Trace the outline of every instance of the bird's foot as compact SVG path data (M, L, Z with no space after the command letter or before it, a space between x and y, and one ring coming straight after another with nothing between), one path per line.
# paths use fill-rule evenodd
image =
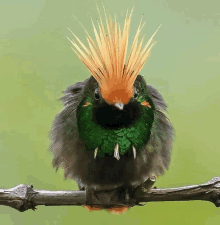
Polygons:
M103 207L99 205L86 205L82 207L86 208L89 212L98 211L99 211L103 209Z
M98 197L98 193L100 194L100 192L97 193L92 189L87 189L86 192L86 205L82 206L90 212L99 211L103 209L104 209L110 213L115 214L122 214L126 212L129 208L129 206L117 205L119 206L112 206L112 207L105 205L103 201ZM128 189L126 188L120 188L115 192L115 191L111 193L111 191L109 191L110 195L113 194L113 197L112 200L115 196L116 197L123 201L128 202L130 198L130 194ZM100 204L101 205L97 205L93 204L93 197L91 196L94 196L99 200ZM116 193L114 194L112 193Z
M116 214L122 214L126 212L129 208L130 207L124 206L114 206L109 208L105 208L99 205L95 205L89 206L91 205L86 205L82 207L86 208L89 212L99 211L103 209L106 209L109 213Z
M119 200L120 201L125 203L129 206L125 206L121 205L108 208L107 209L108 212L114 214L122 214L126 212L127 212L128 209L134 205L134 202L132 202L133 197L134 199L135 193L135 192L133 188L129 186L125 186L117 189L116 195Z
M127 205L120 205L111 207L106 209L109 213L116 214L120 214L125 213L128 209L134 205L134 201L133 203L132 200L134 197L135 193L132 187L127 186L123 186L123 187L118 188L114 196L110 199L112 200L116 198L121 202L123 202Z
M113 207L105 209L110 213L115 214L122 214L126 212L129 208L128 206L115 206Z
M84 205L84 209L85 207L89 212L98 211L102 210L104 208L100 205L93 205L92 196L95 196L100 202L100 200L96 194L95 193L93 189L87 189L86 192L86 205Z

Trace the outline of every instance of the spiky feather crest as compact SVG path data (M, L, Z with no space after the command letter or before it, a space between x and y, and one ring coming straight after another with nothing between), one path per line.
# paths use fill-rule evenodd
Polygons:
M115 18L114 23L110 16L108 19L104 8L106 23L106 28L104 25L100 16L100 24L98 22L99 34L93 22L92 23L96 40L93 40L86 30L88 44L89 48L84 45L76 35L72 33L79 44L74 41L69 39L73 46L73 50L77 55L78 57L85 65L99 84L102 97L110 104L121 103L125 104L129 102L134 93L133 86L135 80L149 56L151 49L155 43L151 44L153 38L159 28L155 32L143 48L142 48L143 39L139 42L140 33L145 23L141 25L141 20L138 28L130 51L126 61L126 57L128 49L128 41L131 17L133 10L132 8L130 15L126 14L123 30L120 29L120 27ZM100 15L99 9L98 11Z

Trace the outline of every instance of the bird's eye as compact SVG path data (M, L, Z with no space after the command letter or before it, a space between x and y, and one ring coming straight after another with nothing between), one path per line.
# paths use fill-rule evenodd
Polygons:
M134 98L137 99L138 95L137 90L138 89L134 88Z
M98 88L96 88L94 94L95 99L98 100L99 100L100 96L99 97L99 92Z

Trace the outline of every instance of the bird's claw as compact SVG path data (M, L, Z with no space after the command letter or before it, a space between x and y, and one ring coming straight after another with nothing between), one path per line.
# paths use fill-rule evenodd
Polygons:
M93 202L93 196L95 196L100 202L100 200L96 194L93 189L86 189L86 205L84 205L84 209L85 207L89 212L98 211L102 210L104 208L100 205L94 205Z

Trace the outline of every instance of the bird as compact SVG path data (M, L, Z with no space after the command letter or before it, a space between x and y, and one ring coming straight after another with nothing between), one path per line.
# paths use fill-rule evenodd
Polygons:
M167 106L161 94L152 86L147 84L144 77L139 74L150 54L153 46L156 42L151 43L159 27L143 47L143 38L139 41L141 32L144 25L141 20L129 52L128 47L129 34L132 12L127 11L123 28L121 28L116 19L109 18L104 8L105 16L105 24L99 12L100 20L97 27L92 20L95 38L91 37L85 28L87 42L87 46L72 32L74 38L69 40L76 55L89 71L91 76L84 81L77 82L66 89L61 100L64 106L63 110L56 115L50 133L51 142L50 149L53 154L53 167L57 169L61 166L64 170L64 176L77 182L80 190L85 190L89 193L100 191L118 190L118 193L130 193L153 176L161 176L169 167L173 142L174 130L166 112ZM108 212L118 214L126 212L130 207L124 206L107 207ZM105 208L99 205L86 204L85 208L90 211L100 210Z

